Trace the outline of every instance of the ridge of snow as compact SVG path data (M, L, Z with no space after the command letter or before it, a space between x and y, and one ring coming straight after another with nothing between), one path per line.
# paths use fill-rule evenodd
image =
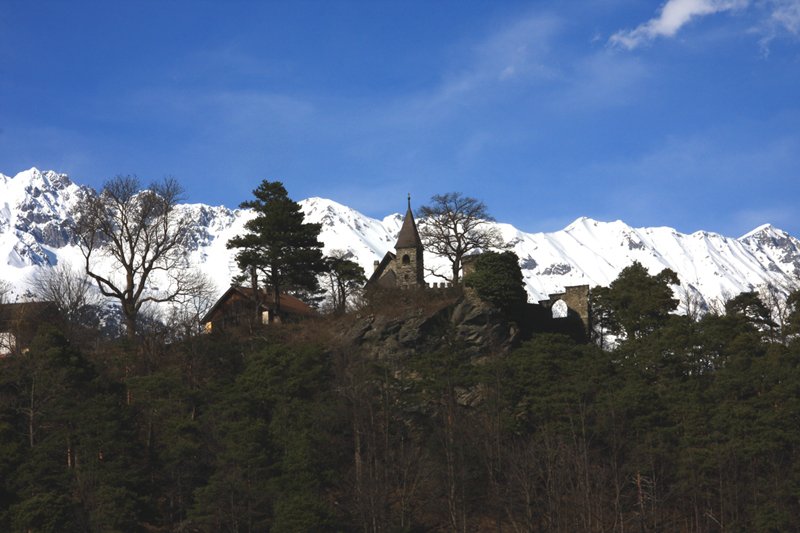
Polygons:
M640 261L652 274L669 267L677 273L682 285L676 288L676 297L683 299L694 298L709 307L739 293L770 284L785 293L800 282L800 240L766 223L736 239L705 231L683 234L670 227L633 228L620 220L605 222L580 216L560 231L528 233L504 223L491 222L518 255L530 301L538 301L570 285L608 285L632 260ZM25 292L28 279L37 268L47 268L65 260L77 266L83 259L70 231L70 213L83 190L64 174L30 168L11 177L0 174L0 278L11 282L18 296ZM331 199L312 197L299 202L307 221L322 224L320 237L327 255L337 249L360 264L369 276L375 262L392 250L404 216L396 212L378 221ZM254 215L248 210L193 203L179 206L185 216L190 217L194 227L190 249L190 261L215 281L221 293L237 272L234 250L226 248L227 240L244 231L243 225ZM444 272L449 270L445 260L426 253L425 266ZM429 275L428 282L442 280Z
M741 236L738 240L745 240L756 235L763 233L770 232L775 232L775 227L768 223L766 223L757 227Z

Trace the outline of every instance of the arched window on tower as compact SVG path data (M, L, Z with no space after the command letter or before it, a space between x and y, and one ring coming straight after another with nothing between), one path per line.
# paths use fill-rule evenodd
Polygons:
M410 257L408 254L404 254L402 258L402 263L403 265L407 265L410 264Z

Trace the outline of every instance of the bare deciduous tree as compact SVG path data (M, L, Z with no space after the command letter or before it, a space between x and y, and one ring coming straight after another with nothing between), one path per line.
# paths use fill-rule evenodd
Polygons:
M366 281L364 269L350 258L352 254L341 250L334 250L325 258L326 272L323 277L322 284L328 293L331 307L334 313L343 313L348 306L348 302L358 295Z
M464 196L458 192L435 195L431 198L431 204L420 208L420 213L425 220L420 225L420 235L427 249L436 254L447 258L451 265L451 277L431 271L432 274L446 279L454 284L458 283L462 267L462 258L472 251L504 248L504 242L498 230L488 224L495 219L489 215L485 204L477 199Z
M104 296L119 299L129 339L136 336L137 316L143 305L149 302L157 303L172 301L195 292L196 278L187 267L186 252L191 221L179 212L177 205L182 198L182 189L175 179L166 179L142 191L137 177L119 176L105 183L101 193L91 192L77 207L77 228L78 242L85 260L85 269ZM152 275L160 273L167 284L162 287L153 287ZM110 264L110 268L104 268L103 263Z
M6 299L11 290L11 286L8 282L4 280L0 280L0 303L6 303Z
M68 327L72 328L84 322L90 308L100 303L98 295L93 289L92 280L82 271L74 270L70 264L64 262L52 267L39 268L28 281L34 299L40 301L49 301L55 304Z
M798 289L798 283L782 282L761 285L756 289L761 300L770 311L772 319L776 323L781 334L782 339L785 341L786 337L786 330L791 309L791 304L787 299L792 292Z
M687 286L679 286L677 291L680 301L679 305L685 313L687 317L694 321L698 321L705 313L708 307L701 293L690 284Z
M201 332L200 320L216 301L217 289L213 281L207 275L195 271L193 284L196 289L189 295L176 300L170 309L166 322L171 334L179 338L189 338Z

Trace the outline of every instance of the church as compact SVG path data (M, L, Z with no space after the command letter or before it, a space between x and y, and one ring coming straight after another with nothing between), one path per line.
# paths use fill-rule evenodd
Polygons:
M412 212L409 194L408 201L408 207L395 246L395 253L387 252L381 261L375 261L373 273L366 284L366 288L397 288L406 289L426 287L424 276L423 247Z

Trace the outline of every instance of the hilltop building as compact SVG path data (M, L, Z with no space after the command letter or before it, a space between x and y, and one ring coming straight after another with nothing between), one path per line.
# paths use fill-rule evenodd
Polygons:
M406 289L426 287L424 276L423 245L418 232L411 207L409 194L407 211L395 245L395 253L387 252L381 261L375 261L373 273L366 284L366 288L397 288Z
M411 208L409 195L407 210L395 246L395 252L388 251L381 260L374 262L374 270L366 284L367 289L393 288L410 289L427 287L424 276L423 246ZM582 340L588 339L591 331L591 313L589 301L589 285L567 286L563 292L550 294L547 300L542 300L537 303L528 304L526 316L533 330L541 332L557 332L567 334ZM462 258L463 278L475 271L476 261L482 254L473 254ZM438 288L435 283L433 288Z
M271 292L260 289L255 293L252 288L233 285L225 292L200 321L206 333L220 331L228 329L244 328L251 328L259 323L263 325L287 321L294 321L315 315L314 311L306 304L294 296L282 293L280 297L280 311L275 309Z

